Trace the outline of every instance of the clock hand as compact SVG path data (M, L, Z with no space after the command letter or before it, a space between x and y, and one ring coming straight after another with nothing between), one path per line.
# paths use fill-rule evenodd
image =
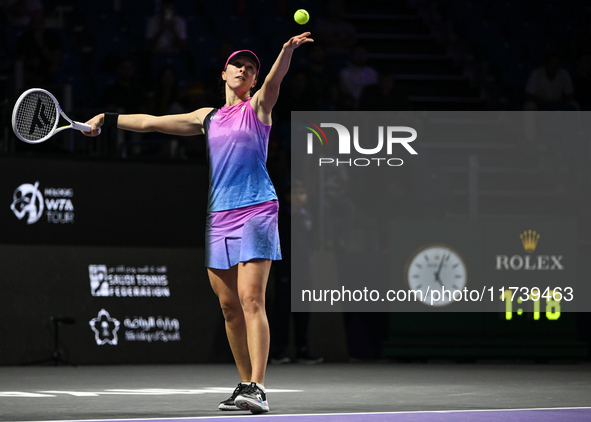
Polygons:
M435 277L435 281L441 285L443 288L443 285L439 277L439 273L437 272L435 272L434 275Z
M447 256L443 256L441 260L440 264L436 273L435 274L435 281L437 281L443 288L443 284L441 281L439 276L442 269L443 264L445 260L449 258L449 253Z

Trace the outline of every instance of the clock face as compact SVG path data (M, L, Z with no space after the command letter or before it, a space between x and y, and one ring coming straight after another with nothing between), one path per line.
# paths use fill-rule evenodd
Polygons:
M410 289L422 291L422 304L423 303L430 306L443 306L453 302L453 292L465 288L467 281L467 269L465 264L460 255L455 251L447 246L439 245L435 245L422 248L412 256L407 267L406 274L408 284ZM451 292L434 297L432 302L432 293L435 289L441 294L442 290ZM421 296L417 295L417 301ZM455 294L457 298L461 295Z

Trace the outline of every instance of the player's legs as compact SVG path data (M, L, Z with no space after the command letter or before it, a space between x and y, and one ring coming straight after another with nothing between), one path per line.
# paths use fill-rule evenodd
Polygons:
M238 266L234 266L226 270L208 268L209 279L212 287L219 299L221 308L224 316L226 332L231 350L236 363L241 381L250 383L252 374L251 362L247 340L247 330L245 318L242 308L238 293Z
M239 299L241 304L247 333L248 352L250 357L251 371L250 381L264 385L266 367L269 353L270 339L269 327L265 307L265 295L268 278L272 261L268 259L257 259L238 264L238 273L237 282Z

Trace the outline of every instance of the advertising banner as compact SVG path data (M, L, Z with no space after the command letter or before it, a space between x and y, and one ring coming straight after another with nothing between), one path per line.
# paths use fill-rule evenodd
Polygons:
M589 112L292 112L291 249L292 311L347 312L482 312L533 313L533 318L556 318L562 312L588 312L589 283L577 272L581 246L591 235L591 163L589 151L591 135Z
M160 164L21 159L0 159L0 176L2 180L0 187L0 244L25 244L98 245L153 247L195 247L204 245L204 225L207 202L207 189L208 171L206 167L183 165L164 165Z
M209 285L204 264L204 250L200 248L185 249L175 248L118 248L66 246L0 245L0 253L3 257L2 273L3 293L0 297L0 309L5 322L0 328L0 364L33 363L53 356L55 327L59 332L59 357L74 363L178 363L219 361L224 332L224 321L216 298Z
M55 357L73 363L134 363L211 362L225 359L224 350L229 350L224 336L223 319L217 299L211 290L204 265L204 228L207 200L207 168L201 166L20 159L1 159L0 164L0 247L2 283L0 302L0 364L51 363Z

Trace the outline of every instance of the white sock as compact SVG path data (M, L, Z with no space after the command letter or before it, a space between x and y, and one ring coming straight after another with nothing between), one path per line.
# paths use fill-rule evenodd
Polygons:
M265 387L262 385L258 383L254 383L264 392L266 392Z

